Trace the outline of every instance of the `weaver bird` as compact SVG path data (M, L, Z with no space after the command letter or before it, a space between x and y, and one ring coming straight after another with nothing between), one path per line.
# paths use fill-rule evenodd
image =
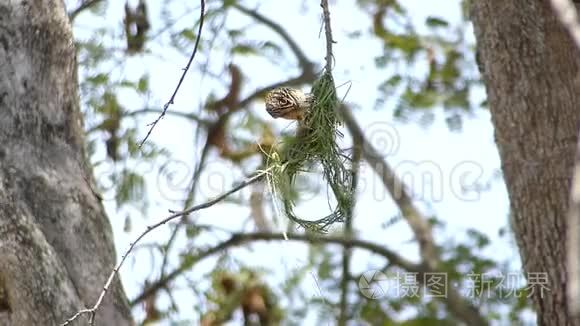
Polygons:
M272 90L265 97L266 111L274 118L281 118L291 120L303 120L306 113L311 107L313 100L313 96L310 94L305 94L301 91L297 89L283 87Z

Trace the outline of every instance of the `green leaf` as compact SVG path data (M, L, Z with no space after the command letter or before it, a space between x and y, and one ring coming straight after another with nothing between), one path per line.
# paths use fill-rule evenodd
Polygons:
M402 76L398 74L395 74L381 84L380 84L378 88L383 94L383 96L387 97L392 96L395 92L398 86L401 84L402 80Z
M191 239L196 237L200 234L202 230L200 227L193 225L187 225L186 228L186 235L188 239Z
M263 50L270 50L275 55L281 55L282 53L283 52L281 47L274 43L270 41L267 41L263 43L260 48Z
M420 38L416 35L411 34L409 35L398 35L390 33L386 33L383 38L387 47L398 49L405 53L405 56L410 60L421 48Z
M195 32L192 29L188 28L186 29L184 29L178 34L182 37L190 41L195 41L197 36Z
M145 181L143 177L139 175L132 171L123 170L119 183L116 190L116 195L115 197L117 205L120 206L129 202L133 202L138 201L143 199L145 192Z
M474 241L476 246L481 249L489 245L490 241L488 237L483 233L475 229L470 229L468 230L467 231L467 235Z
M235 3L236 5L236 0L224 0L223 3L223 7L225 8L233 6Z
M427 26L432 27L445 27L449 26L449 23L445 20L441 18L435 17L428 17L425 22Z
M379 68L384 68L387 64L389 60L389 56L385 55L383 55L381 56L375 57L374 62L375 60L375 65Z
M135 88L135 83L128 80L121 80L123 81L119 82L119 86L124 87L131 88Z
M409 88L403 93L401 98L405 106L411 108L429 108L434 106L437 102L437 93L432 91L416 92Z
M235 38L241 35L243 35L243 31L235 29L231 29L233 30L229 30L227 31L228 35L232 38Z
M86 81L96 86L98 85L102 85L107 84L108 80L109 82L109 77L108 75L103 73L99 73L99 74L89 77L87 77Z
M137 84L137 91L142 94L145 94L149 89L149 76L147 75L143 75L139 80Z
M108 115L108 116L112 116L119 112L120 110L120 106L118 102L116 94L106 91L102 98L102 103L99 103L99 106L97 106L97 112L104 113Z
M253 46L244 44L240 44L235 46L232 48L232 53L242 55L253 55L257 54L257 51Z
M96 15L99 16L105 16L107 9L107 2L105 1L95 1L93 5L89 6L89 8L88 8L91 13Z

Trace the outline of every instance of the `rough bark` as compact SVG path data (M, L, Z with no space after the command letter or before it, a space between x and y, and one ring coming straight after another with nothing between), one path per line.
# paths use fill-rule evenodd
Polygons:
M533 297L538 316L538 325L576 325L580 323L568 314L565 291L566 287L566 217L574 158L580 109L579 65L580 54L552 11L549 1L497 0L482 0L473 2L472 14L478 46L478 58L485 83L505 180L510 198L512 214L512 225L520 251L524 270L529 282L533 284L532 273L547 273L549 290L541 294L537 285Z
M91 171L87 168L83 146L83 131L78 99L75 51L70 26L62 0L13 1L0 1L0 325L59 325L79 309L93 305L115 261L111 228L101 203L91 190ZM132 325L130 310L120 282L116 282L96 317L96 325ZM87 324L84 316L77 324Z

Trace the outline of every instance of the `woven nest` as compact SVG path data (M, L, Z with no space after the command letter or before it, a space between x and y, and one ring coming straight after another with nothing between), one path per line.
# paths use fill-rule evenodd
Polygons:
M335 140L344 136L339 131L340 120L335 109L339 104L333 79L329 72L325 72L314 84L312 89L313 103L300 123L296 135L285 141L277 152L275 148L269 156L268 165L270 170L269 177L269 182L272 192L283 205L283 209L288 218L306 229L318 232L326 232L331 224L338 222L342 222L352 206L352 175L349 168L350 160L342 154ZM296 176L303 172L312 172L317 167L321 167L324 179L333 193L337 203L333 211L325 217L314 219L307 219L299 218L294 212L296 193L294 189Z

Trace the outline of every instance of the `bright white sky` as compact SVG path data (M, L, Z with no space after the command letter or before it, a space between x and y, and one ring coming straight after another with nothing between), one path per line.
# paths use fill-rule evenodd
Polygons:
M465 229L474 228L488 235L494 244L484 254L499 260L513 259L513 271L519 270L519 256L509 237L498 237L498 230L507 226L509 205L505 188L497 174L500 164L493 137L489 112L482 110L464 120L463 131L455 133L449 131L440 113L428 129L414 123L403 124L392 120L392 102L380 110L373 110L376 87L385 78L384 71L376 70L373 58L383 51L378 41L366 38L350 39L344 34L359 30L365 35L369 27L369 18L356 8L353 1L335 1L331 4L332 24L334 30L336 66L334 72L336 83L353 82L345 101L358 104L355 116L374 144L387 154L386 159L402 175L415 177L412 189L425 213L434 214L447 223L446 233L434 235L440 243L451 241L461 242L466 236ZM169 187L164 177L150 173L148 218L142 219L137 212L126 209L117 212L113 200L105 203L112 223L119 257L144 227L166 216L168 209L180 209L180 202L166 199L180 199L193 170L193 130L187 121L169 117L161 121L149 140L171 149L173 154L176 179L182 181L178 189ZM385 230L381 225L397 214L397 210L380 182L369 167L363 165L354 224L361 238L385 245L412 259L417 259L417 249L407 225L402 221ZM315 1L303 12L297 2L264 1L259 10L281 23L303 47L311 60L322 65L324 56L324 40L318 34L320 27L319 2ZM187 59L168 49L153 48L154 58L135 57L118 75L135 79L145 72L149 72L153 91L149 105L161 108L171 94ZM273 268L272 280L281 280L288 271L303 266L307 247L290 243L264 243L253 245L254 251L234 250L237 259L246 258L257 266ZM246 94L261 85L283 79L292 73L293 57L289 54L290 61L275 65L253 58L239 63L250 81L244 88ZM207 91L222 92L218 85L211 84L207 79L201 84L199 71L191 70L171 110L189 111L197 107ZM120 273L130 299L138 294L147 275L153 261L145 250L130 259ZM210 223L234 230L246 222L248 211L232 204L223 204L203 211L199 214L201 223ZM418 23L428 16L440 16L457 22L460 14L458 1L432 2L413 0L404 2ZM221 164L211 164L212 178L202 178L202 189L196 203L228 189L241 176ZM352 264L354 272L361 272L381 266L384 262L370 257L367 253L357 250ZM123 2L110 2L106 21L94 21L99 24L122 24ZM302 203L298 210L307 212L318 211L321 217L328 210L324 196ZM144 242L166 241L170 229L166 227L155 231L146 238ZM469 187L475 183L485 184L492 179L490 190L480 192L461 192L462 186ZM228 63L216 50L210 54L213 68L217 71ZM185 317L193 317L190 307L196 303L190 297L178 301ZM248 36L256 40L272 38L273 34L254 27ZM128 95L123 102L128 108L142 108L142 101ZM84 35L93 22L84 20L76 25L76 35ZM420 181L423 172L439 175L431 185ZM195 10L179 22L184 26L196 20L199 13ZM132 215L133 229L128 233L123 231L126 214ZM250 22L243 15L232 14L231 19L242 25ZM319 295L313 280L305 286L312 296ZM159 28L163 22L152 16L153 31ZM157 2L150 1L150 13L158 13ZM202 52L195 61L205 60L209 54ZM151 116L143 120L143 129L155 117ZM210 263L195 271L209 271ZM108 171L96 170L97 178ZM250 191L242 191L240 196L247 198ZM177 298L190 294L186 288ZM219 160L213 152L211 163ZM279 123L280 128L286 128L288 123ZM140 166L145 172L151 168ZM250 135L257 140L260 135ZM158 256L154 263L161 263ZM345 86L339 92L347 91Z

